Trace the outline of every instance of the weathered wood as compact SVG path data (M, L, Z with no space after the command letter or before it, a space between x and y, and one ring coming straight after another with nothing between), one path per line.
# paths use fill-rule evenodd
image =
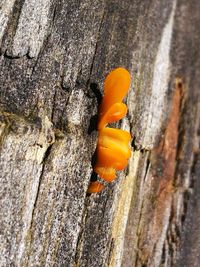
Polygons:
M0 4L0 43L1 47L0 68L0 184L0 266L100 266L152 267L163 266L199 266L199 230L198 222L200 200L198 188L199 164L200 77L199 73L200 65L200 2L196 0L145 1L129 0L122 1L90 0L79 1L49 0L21 0L9 1L3 0ZM88 196L86 192L92 172L92 156L96 148L97 133L93 122L98 108L98 90L102 91L103 80L109 71L118 66L126 67L133 77L130 91L126 100L129 110L127 116L118 126L130 131L133 137L132 146L132 156L127 170L118 174L118 179L99 194Z

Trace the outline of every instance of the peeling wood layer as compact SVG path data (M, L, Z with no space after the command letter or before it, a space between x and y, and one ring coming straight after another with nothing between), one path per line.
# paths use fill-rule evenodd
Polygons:
M148 103L144 110L144 119L142 123L147 129L142 128L142 135L143 139L141 142L145 149L152 149L156 142L155 138L159 133L163 123L166 118L164 115L168 110L166 100L166 95L168 90L171 71L170 53L174 22L174 17L176 6L176 1L173 1L173 6L167 22L164 28L162 33L161 38L157 51L154 67L152 80L152 84L151 95L149 99L149 106Z
M171 209L172 195L174 191L173 186L173 181L175 172L178 137L178 132L181 103L181 92L178 86L179 80L176 80L176 82L171 111L166 128L164 136L158 147L152 150L148 158L149 163L146 167L146 172L142 177L143 184L138 185L142 188L138 191L142 193L136 198L141 199L140 211L135 210L133 216L135 223L130 217L128 224L124 252L123 265L132 266L160 266L162 257L162 249L164 245L166 234L168 228ZM137 233L133 227L134 223L137 225ZM141 175L139 171L137 175ZM134 198L134 202L138 201ZM135 243L133 250L133 242ZM129 236L131 231L131 236Z
M176 158L178 139L178 130L180 117L181 99L181 93L180 89L177 85L178 81L176 80L174 96L172 102L172 108L164 136L158 148L152 151L150 160L151 164L148 178L149 182L153 189L154 195L150 194L149 197L154 202L148 203L147 207L143 207L144 211L142 217L145 216L145 212L150 216L148 209L151 208L152 210L151 224L149 221L149 226L141 225L142 231L140 235L138 246L141 251L138 256L136 266L140 266L140 262L149 266L158 266L161 264L162 256L162 248L164 244L168 227L171 210L171 204L173 192L174 192L173 183L176 165ZM145 221L143 217L143 225Z
M154 189L149 189L149 194L143 193L144 203L141 210L141 221L138 228L143 230L139 234L140 243L136 244L137 236L133 238L135 218L136 214L134 209L130 212L127 227L127 234L125 240L124 257L122 266L175 266L179 257L180 243L184 235L184 230L187 231L184 225L185 218L192 212L192 206L188 207L189 198L198 200L193 193L193 165L195 154L198 149L199 144L197 140L198 132L199 110L198 106L200 102L198 70L200 62L195 55L197 55L198 45L194 42L191 44L195 52L190 54L191 51L187 44L191 39L194 32L194 21L186 22L183 15L188 16L193 8L193 4L178 2L178 5L175 17L175 28L173 36L171 56L173 65L172 69L173 77L178 76L182 78L176 79L174 102L174 109L172 103L172 113L174 111L176 116L172 115L171 125L166 128L164 138L170 138L166 143L169 149L166 154L168 161L163 161L163 156L159 153L155 159L155 148L151 153L150 161L151 169L157 165L157 169L154 170L154 175L163 179L155 181ZM198 254L194 244L194 251L190 250L191 255L185 256L179 261L180 266L189 262L197 265ZM180 250L189 252L186 239L184 244L183 242ZM194 230L196 223L190 216L188 219ZM177 110L180 101L179 88L181 91L181 111ZM190 62L188 62L188 52L190 56ZM187 31L187 41L184 37ZM189 66L194 66L193 72ZM198 228L195 228L198 236ZM152 203L148 200L152 198ZM162 178L165 173L165 179ZM133 197L133 206L135 201ZM199 35L199 31L195 33Z

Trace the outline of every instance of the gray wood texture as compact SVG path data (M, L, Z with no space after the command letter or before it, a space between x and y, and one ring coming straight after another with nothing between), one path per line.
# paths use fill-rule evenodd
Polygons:
M200 164L200 0L194 0L144 0L82 0L1 0L0 5L0 267L16 266L119 267L163 267L178 266L183 267L200 266L200 223L200 199L199 188ZM97 136L94 123L98 107L97 91L103 93L103 82L107 74L114 68L123 66L130 71L132 78L131 88L125 101L128 106L128 115L116 126L130 131L133 138L132 144L132 155L127 169L119 173L116 181L108 185L100 194L86 195L92 172L92 157L96 148Z

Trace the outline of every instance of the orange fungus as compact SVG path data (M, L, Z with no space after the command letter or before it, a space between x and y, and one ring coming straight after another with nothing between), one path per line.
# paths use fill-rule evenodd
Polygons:
M126 69L122 68L118 68L110 72L110 73L106 78L104 84L104 96L100 108L98 125L98 129L99 133L96 153L97 155L97 159L94 167L94 171L99 175L99 177L108 182L113 181L116 177L116 171L126 168L129 159L131 155L131 150L129 144L131 137L129 132L120 129L110 128L106 127L107 124L117 121L121 119L126 115L127 111L127 107L122 101L126 95L130 86L131 79L130 74ZM101 191L105 187L97 181L91 183L88 189L88 193L96 193Z
M113 122L119 120L125 116L127 111L126 105L122 103L123 98L125 97L127 93L130 86L131 79L130 74L126 69L122 68L117 68L109 73L109 74L106 78L104 84L104 96L101 104L100 107L99 122L98 127L99 130L105 126L108 123ZM101 120L103 120L105 115L108 115L106 114L110 114L110 116L114 115L114 120L108 120L106 124L102 125Z
M91 182L87 191L87 193L90 193L88 194L93 193L97 193L101 191L104 187L102 184L97 181L93 182Z

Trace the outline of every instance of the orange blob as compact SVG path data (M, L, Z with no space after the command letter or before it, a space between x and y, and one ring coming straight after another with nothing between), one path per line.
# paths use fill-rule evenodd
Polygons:
M94 170L102 179L108 182L109 182L113 181L116 177L116 170L114 168L110 167L105 167L99 166L97 165L99 164L95 165Z
M128 162L128 157L124 156L124 153L118 150L113 149L100 146L97 149L97 161L95 166L101 167L102 166L107 168L111 167L117 170L122 170L127 166Z
M99 132L99 137L101 137L101 135L105 135L109 137L118 139L119 140L127 143L127 145L129 141L130 143L131 137L130 133L124 130L112 128L111 128L106 127L100 131Z
M88 194L93 193L97 193L101 191L102 191L102 190L104 187L105 186L97 181L94 182L91 182L87 191L87 193L90 193Z
M101 120L105 120L104 117L113 105L117 103L121 103L123 99L126 95L130 86L131 79L130 74L126 69L122 68L118 68L110 72L110 73L106 78L104 84L104 95L103 100L100 107L100 112L98 129L101 129L105 125L111 121L107 121L107 123L106 124L102 124ZM123 118L123 116L118 118L118 120L122 118ZM122 111L121 107L118 111ZM110 113L108 114L111 114L111 110ZM126 112L124 115L125 116Z
M111 123L117 121L121 119L126 115L127 111L127 106L125 104L121 103L116 103L112 105L104 114L99 121L98 126L98 130L100 130L104 128L108 123Z
M129 147L129 142L131 138L130 134L126 131L121 130L119 129L107 128L103 128L100 132L99 130L99 135L97 147L97 161L95 167L103 167L107 168L111 167L115 169L116 170L122 170L127 166L129 157L130 157L131 153L131 151ZM98 173L103 179L105 178L103 176Z
M108 182L112 182L116 177L116 170L122 170L127 166L129 157L131 156L131 150L129 144L131 137L129 132L119 129L115 129L106 127L107 124L117 121L121 119L126 115L127 111L127 107L122 101L126 95L128 91L130 84L131 78L129 73L126 69L122 68L118 68L114 70L106 77L104 85L104 96L100 108L98 127L99 134L97 146L97 159L96 163L94 167L94 171L104 180ZM91 183L88 189L88 193L96 193L101 191L104 186L98 182L91 182Z
M100 132L99 130L98 146L104 147L113 151L114 153L119 154L119 157L122 156L125 158L129 158L131 154L131 151L129 147L129 143L131 139L131 138L130 134L126 131L119 129L107 128L103 128Z

